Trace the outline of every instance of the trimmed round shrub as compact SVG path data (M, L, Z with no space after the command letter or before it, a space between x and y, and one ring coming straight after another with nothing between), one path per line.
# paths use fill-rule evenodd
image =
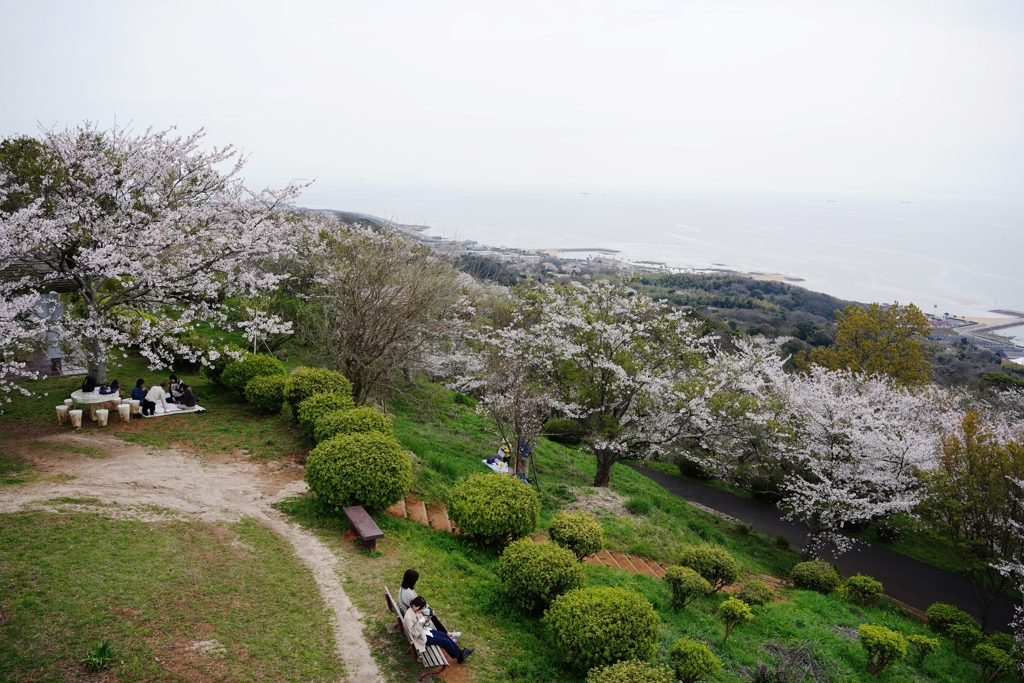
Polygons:
M893 662L905 657L907 648L907 641L901 634L883 626L866 624L862 624L859 628L859 642L867 653L867 670L873 675L877 676L886 667Z
M349 394L332 392L315 394L300 403L298 409L298 422L306 432L312 436L316 422L328 414L340 411L346 411L354 409L354 402Z
M877 603L881 598L883 594L883 587L882 583L866 575L858 574L847 579L841 586L840 591L843 596L852 602L863 605L872 605Z
M702 680L718 674L722 668L721 662L714 654L706 644L689 638L680 638L673 643L669 650L669 656L681 683L697 683Z
M292 409L295 419L299 419L298 408L302 402L314 395L322 393L337 393L352 397L352 386L348 379L341 373L326 369L302 366L293 371L288 377L285 389L285 397Z
M234 363L239 362L236 356L240 356L244 359L252 355L245 349L234 344L228 344L218 349L219 354L218 358L212 361L210 365L205 365L203 369L203 374L215 384L219 386L223 386L222 378L224 372L228 366Z
M913 649L917 656L918 661L921 662L929 655L937 651L940 647L940 643L939 639L919 634L906 636L908 643Z
M982 678L987 681L1000 665L1005 662L1009 654L1004 650L988 644L983 643L976 645L972 651L972 656L982 669ZM1011 662L1007 662L1003 669L1006 671Z
M459 528L464 535L486 544L501 545L528 535L534 530L539 522L540 498L530 486L517 478L502 474L483 473L472 475L451 490L448 497L448 512L452 523Z
M579 423L574 420L564 419L553 419L548 421L543 425L542 434L551 440L566 445L576 445L580 443L585 435L585 430Z
M497 574L510 600L528 612L538 612L545 608L558 596L574 589L581 588L585 582L585 571L572 552L553 543L535 543L527 537L509 544L501 555Z
M737 597L749 605L761 606L772 603L776 596L775 591L764 582L756 579L745 583L737 594Z
M281 413L284 402L284 391L285 377L281 375L253 377L245 386L244 395L247 402L255 409L260 412L272 415Z
M717 611L718 615L725 624L725 635L722 643L726 642L733 629L737 626L750 621L753 619L753 614L748 605L738 598L730 597L720 604Z
M937 632L944 632L951 626L955 624L974 626L977 630L981 626L974 617L950 604L938 602L931 605L926 612L927 623L931 629Z
M822 560L817 560L808 562L801 562L794 566L791 576L796 587L815 591L825 594L835 591L842 584L842 579L834 566Z
M576 512L560 512L552 520L548 530L549 535L552 541L572 551L580 562L584 558L600 551L603 546L604 533L600 523L589 513L585 511Z
M328 413L315 421L313 433L316 443L341 435L364 432L377 432L388 435L393 434L393 427L391 419L380 411L371 407L361 407L348 410L341 410Z
M310 489L324 502L337 508L359 505L380 509L387 508L403 498L412 485L412 467L410 459L393 436L372 432L366 432L338 437L322 442L311 451L305 465L305 479Z
M694 570L688 567L672 565L666 568L663 579L670 585L672 592L672 606L677 609L684 609L689 602L712 592L710 583Z
M226 388L239 393L243 393L248 382L256 377L260 377L287 374L284 365L274 357L262 354L250 355L244 360L231 363L226 367L221 378L222 385Z
M1016 646L1016 640L1012 635L1001 632L995 632L985 638L985 644L990 645L999 649L1009 652Z
M681 553L679 565L692 568L710 583L712 592L716 592L725 586L734 582L738 576L739 569L736 560L723 547L708 544L696 546L690 546Z
M970 650L982 641L984 637L983 632L973 624L952 624L946 630L950 638L961 652L966 652Z
M661 620L649 601L634 591L617 587L592 587L573 590L555 599L542 620L551 635L551 645L554 650L562 653L567 663L581 671L633 659L647 661L656 654Z
M593 669L587 675L586 683L675 683L675 679L671 670L663 666L658 666L636 660L622 661L612 665Z

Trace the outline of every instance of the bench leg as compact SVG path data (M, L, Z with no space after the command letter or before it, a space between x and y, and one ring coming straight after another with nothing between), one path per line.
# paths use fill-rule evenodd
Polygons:
M363 540L362 545L363 549L370 550L376 550L376 539L371 540Z
M425 677L435 674L439 674L446 670L447 664L436 669L425 672L419 676L417 680L422 683Z

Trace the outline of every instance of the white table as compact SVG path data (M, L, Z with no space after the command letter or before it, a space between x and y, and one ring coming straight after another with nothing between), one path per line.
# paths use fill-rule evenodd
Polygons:
M94 421L97 419L95 411L104 403L111 402L120 403L120 393L103 394L99 394L98 391L88 392L78 390L72 393L71 398L75 401L76 405L80 404L87 405L89 409L90 419Z

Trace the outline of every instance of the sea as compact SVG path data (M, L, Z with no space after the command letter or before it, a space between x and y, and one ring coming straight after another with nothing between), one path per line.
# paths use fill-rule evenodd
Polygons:
M782 275L801 286L852 301L914 303L928 314L995 317L994 310L1024 311L1024 198L964 197L853 193L735 191L602 186L586 183L570 186L500 188L379 186L359 181L348 185L313 185L299 201L305 206L366 213L399 223L430 226L429 234L494 246L531 249L614 249L621 260L662 264L667 268L714 269ZM1024 327L1000 331L1024 343Z

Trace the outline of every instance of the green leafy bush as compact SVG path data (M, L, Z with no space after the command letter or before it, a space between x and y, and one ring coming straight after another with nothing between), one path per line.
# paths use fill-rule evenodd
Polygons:
M391 419L380 411L371 407L361 407L352 409L335 411L324 415L315 421L313 433L316 442L324 441L337 436L356 433L373 431L388 435L393 434L393 427Z
M366 432L336 437L321 443L310 452L305 465L305 479L310 489L324 502L337 508L354 505L360 505L380 509L387 508L404 497L412 485L412 468L410 459L393 436L372 432Z
M283 375L256 376L245 385L244 394L246 400L252 407L260 412L273 415L281 413L284 402L284 387L286 379Z
M306 432L312 435L317 421L331 413L350 410L354 409L354 402L349 394L333 392L314 394L300 403L298 409L298 422Z
M243 393L248 382L256 377L279 375L285 375L286 371L283 364L274 357L262 354L250 355L244 360L231 363L225 368L220 383L226 388L239 393Z
M796 564L790 574L796 587L815 591L825 594L835 591L840 585L842 581L840 576L834 566L822 560L809 561Z
M641 497L630 497L624 505L626 510L635 515L642 516L649 514L652 508L652 504L649 499Z
M688 567L672 565L666 568L663 579L669 584L672 590L672 606L677 609L683 609L693 600L708 594L712 592L710 583L694 570Z
M223 386L222 378L223 374L227 367L233 363L238 362L237 355L244 359L251 355L248 351L234 344L227 344L218 349L219 356L208 365L204 366L203 371L204 375L214 383L219 386Z
M940 633L945 631L954 624L969 625L979 629L980 625L974 617L950 604L938 602L931 605L926 612L927 623L932 630Z
M907 648L907 641L902 635L886 627L877 625L864 624L859 627L859 639L862 646L867 653L867 670L873 675L877 676L886 667L893 662L905 657Z
M569 591L583 586L585 582L585 571L572 552L553 543L535 543L527 537L509 545L502 554L497 574L510 600L528 612L537 612L547 607L556 597Z
M660 619L650 602L634 591L617 587L593 587L574 590L555 598L542 621L551 634L551 645L555 651L561 652L567 663L578 669L584 670L632 659L647 661L656 653L659 634Z
M527 484L516 478L505 475L487 473L472 475L465 481L455 486L450 492L448 499L448 510L451 521L467 536L484 543L502 545L508 542L529 535L539 523L540 499L536 492Z
M1016 640L1012 635L1001 632L995 632L985 638L985 644L989 645L1008 652L1012 651L1016 646Z
M292 409L295 419L299 418L298 409L300 404L311 396L322 393L336 393L351 397L352 393L352 386L348 379L341 373L326 369L302 366L298 368L288 376L285 391L285 397Z
M697 683L702 680L716 675L722 670L722 664L706 644L687 638L680 638L673 643L669 650L669 656L681 683Z
M592 669L587 676L586 683L676 683L671 670L663 666L658 666L636 660L622 661L612 665Z
M736 560L723 547L708 544L696 546L690 546L682 552L679 564L694 570L709 582L712 592L716 592L725 586L734 582L738 576L739 569Z
M983 643L975 646L972 651L972 655L975 660L982 668L982 678L987 681L1002 664L1004 672L1011 663L1007 661L1008 653L1004 650L988 644Z
M921 662L929 655L937 652L940 647L940 642L937 638L933 638L923 635L916 634L905 637L909 644L913 647L919 662Z
M594 516L584 510L575 512L559 512L552 520L548 530L549 535L552 541L572 551L581 562L584 558L600 551L603 546L604 534L603 529Z
M871 577L864 575L858 574L847 579L842 585L840 589L841 595L852 602L863 605L874 605L879 601L883 594L883 585L878 581Z
M725 635L722 643L726 642L733 629L738 625L749 622L753 619L753 614L748 605L738 598L730 597L720 604L717 611L718 615L725 624Z
M756 579L745 583L737 594L737 597L749 605L762 606L773 602L776 596L775 591L764 582Z
M984 637L983 632L973 624L951 624L946 630L950 638L961 652L966 652L970 650L982 641Z
M555 442L567 445L576 445L580 443L585 435L585 431L581 425L574 420L564 419L553 419L548 421L543 425L542 434Z

